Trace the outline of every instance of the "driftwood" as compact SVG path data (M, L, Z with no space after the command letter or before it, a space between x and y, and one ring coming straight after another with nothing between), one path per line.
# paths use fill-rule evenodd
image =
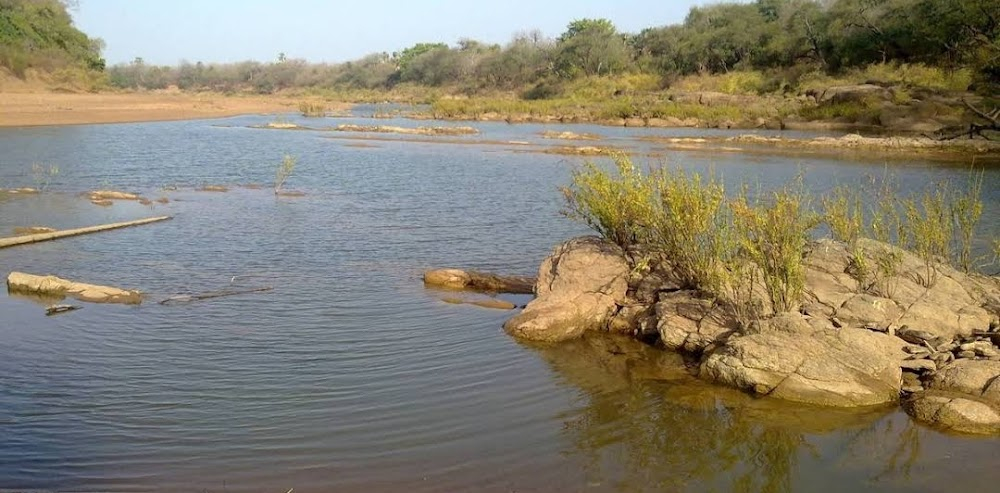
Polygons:
M986 124L971 123L968 129L960 132L938 137L937 140L946 141L966 137L970 139L978 137L988 140L993 140L983 132L1000 132L1000 108L994 108L991 112L975 107L966 100L962 99L963 104L972 112L987 122Z
M503 276L495 274L472 271L465 271L457 269L440 269L425 272L423 278L425 285L433 287L458 290L467 290L491 293L529 294L533 294L536 278L524 276Z
M10 247L20 245L40 242L81 235L122 228L147 224L163 221L171 219L171 216L162 216L130 221L101 225L43 233L3 238L0 238L0 248Z
M159 304L164 305L185 304L210 299L245 294L272 291L273 287L262 287L249 289L235 290L225 290L195 294L175 295L160 301Z
M6 280L9 292L57 297L71 297L85 302L104 303L140 304L142 300L142 294L137 291L125 290L113 287L80 283L52 276L40 276L18 272L11 272Z

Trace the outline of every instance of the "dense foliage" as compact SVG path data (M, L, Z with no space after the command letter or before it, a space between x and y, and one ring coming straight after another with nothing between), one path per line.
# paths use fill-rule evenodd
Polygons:
M377 53L344 64L313 64L281 57L273 63L201 64L183 63L176 67L149 66L140 59L110 69L113 83L123 87L160 88L170 86L224 90L252 89L261 93L292 87L383 89L407 82L421 86L447 87L471 93L487 90L517 90L530 99L552 97L565 82L587 77L641 74L658 77L662 86L681 76L693 74L721 74L751 70L770 72L774 84L756 81L746 87L759 92L792 89L804 75L818 73L835 74L873 64L914 64L971 72L979 86L990 86L1000 80L1000 3L995 0L758 0L748 3L722 3L692 8L682 24L646 29L637 34L622 33L607 19L581 19L571 22L561 36L552 40L536 32L521 33L504 47L462 39L455 47L439 43L420 43L396 53Z
M36 68L47 72L68 67L78 67L93 71L104 71L105 63L101 56L102 40L90 38L73 26L72 20L67 10L68 2L57 0L0 0L0 66L5 67L18 76L23 77L27 68Z

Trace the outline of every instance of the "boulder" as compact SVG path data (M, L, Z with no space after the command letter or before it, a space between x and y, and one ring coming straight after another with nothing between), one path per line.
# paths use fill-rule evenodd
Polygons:
M904 403L905 410L918 420L942 428L965 433L988 434L1000 434L1000 361L958 359L941 368L931 376L926 385L929 390L914 395Z
M944 429L963 433L982 434L1000 434L1000 411L997 407L972 396L931 390L914 394L903 402L904 409L917 420Z
M562 341L578 337L588 330L601 330L606 328L609 320L625 302L630 269L620 248L597 237L583 237L570 240L556 247L552 254L543 261L535 288L537 297L527 305L524 311L506 322L503 328L511 335L523 339L549 342Z
M17 272L12 272L7 279L7 284L9 292L62 298L68 296L82 301L98 303L140 304L142 300L142 294L138 292L111 287L74 282L53 276L40 276Z
M853 407L877 405L897 401L899 396L901 381L900 363L906 355L902 350L904 342L892 336L860 329L818 330L811 333L801 333L799 328L790 325L788 330L773 329L762 333L730 338L725 345L709 353L700 366L700 377L760 395L767 395L790 401L834 407Z
M928 381L928 388L963 393L979 397L985 397L1000 405L1000 361L962 359L954 362L942 368Z

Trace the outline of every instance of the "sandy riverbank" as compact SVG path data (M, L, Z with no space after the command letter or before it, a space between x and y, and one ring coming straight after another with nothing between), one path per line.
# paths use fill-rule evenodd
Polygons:
M214 118L256 113L268 113L298 111L299 100L284 97L246 96L226 96L218 94L154 93L58 93L44 92L18 93L2 92L0 96L0 127L116 123Z

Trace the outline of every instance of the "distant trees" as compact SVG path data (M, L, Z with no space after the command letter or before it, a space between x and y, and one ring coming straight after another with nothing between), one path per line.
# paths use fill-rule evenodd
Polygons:
M782 70L793 67L798 74L813 71L835 73L874 63L922 63L947 69L972 68L979 84L995 86L1000 78L1000 2L993 0L757 0L745 3L720 3L692 8L681 24L646 29L637 34L621 33L609 19L576 19L554 40L535 31L518 34L503 47L464 38L452 46L442 43L421 42L395 53L376 53L343 64L311 64L280 54L276 62L225 64L182 63L175 67L157 67L135 62L110 68L111 81L118 86L155 88L173 85L187 89L275 91L290 87L319 87L384 88L403 83L431 86L451 86L467 92L485 89L515 90L544 89L530 92L536 97L547 97L546 87L577 78L639 73L661 76L666 80L678 75L723 73L741 70ZM58 5L57 0L0 0L0 4ZM0 17L0 37L5 29L3 13Z
M570 23L566 31L558 38L558 52L556 60L556 67L560 75L566 77L606 75L622 72L629 68L632 56L626 44L626 36L619 34L612 22L606 19L580 19Z

